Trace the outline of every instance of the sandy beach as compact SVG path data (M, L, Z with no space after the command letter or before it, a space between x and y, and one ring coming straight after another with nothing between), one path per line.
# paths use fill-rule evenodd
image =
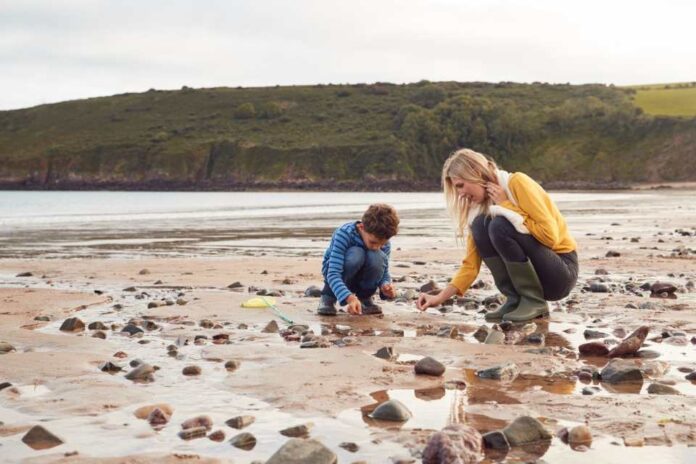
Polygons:
M525 462L539 458L547 462L693 462L696 457L696 382L685 379L696 367L696 209L657 194L610 217L586 215L570 223L579 244L581 275L575 290L565 300L552 304L551 318L502 328L501 343L484 343L480 333L498 328L483 320L486 305L497 292L484 266L480 284L451 305L421 313L415 309L414 295L431 280L444 287L464 253L452 243L406 242L392 253L392 272L400 299L382 303L384 316L316 316L317 298L305 296L307 287L321 285L319 251L302 254L258 250L214 256L48 257L4 257L0 262L0 340L7 347L0 363L0 397L0 462L266 462L289 438L279 432L292 426L307 426L299 435L313 437L337 455L339 463L420 462L428 437L450 423L465 423L484 433L501 429L519 416L534 416L554 435L563 428L586 424L593 434L592 445L574 451L556 436L541 449L514 449L502 455L487 453L484 462ZM642 325L650 330L638 354L629 358L644 373L642 382L610 384L591 377L610 361L606 356L580 356L579 345L602 340L610 349ZM376 405L390 398L402 401L414 416L403 424L373 420L368 415ZM244 309L240 304L260 292L275 294L278 309L294 323L294 331L270 309ZM21 440L34 425L40 425L63 442L54 447L36 451ZM212 423L199 439L181 439L182 422L203 415ZM482 379L476 371L512 362L519 372L509 381ZM443 376L415 375L414 363L427 355L446 365ZM166 413L166 423L153 428L140 408L155 405ZM146 382L130 381L125 375L140 363L155 366ZM254 447L244 450L229 443L242 433L253 434ZM656 282L669 282L677 289L651 298L649 287ZM228 419L252 415L255 420L241 431L226 424ZM85 327L74 331L60 330L67 318L80 318ZM396 356L386 360L373 355L383 347L391 347ZM117 373L100 370L107 361L121 368ZM415 215L405 215L406 221L414 227Z

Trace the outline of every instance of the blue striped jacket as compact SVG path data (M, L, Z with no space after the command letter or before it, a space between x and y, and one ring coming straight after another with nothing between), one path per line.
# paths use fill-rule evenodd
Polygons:
M339 302L345 305L345 300L353 293L348 289L342 277L344 268L345 254L350 247L358 246L367 249L357 229L357 222L351 222L338 227L334 232L330 243L324 254L322 266L322 273L326 281ZM389 272L389 265L388 261L390 256L391 246L389 241L380 249L386 255L387 261L384 274L380 280L379 287L392 281Z

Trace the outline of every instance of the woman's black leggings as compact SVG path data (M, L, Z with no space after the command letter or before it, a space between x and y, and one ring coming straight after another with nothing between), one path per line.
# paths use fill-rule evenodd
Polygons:
M519 233L509 221L503 216L494 217L479 215L473 221L471 227L473 238L480 256L484 259L491 257L501 257L504 261L523 262L529 259L536 271L542 285L545 299L551 301L559 300L567 296L575 285L578 275L578 261L576 251L560 254L556 253L541 243L533 235Z

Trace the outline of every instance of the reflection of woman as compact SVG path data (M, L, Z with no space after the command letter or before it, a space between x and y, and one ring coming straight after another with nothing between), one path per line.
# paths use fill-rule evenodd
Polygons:
M442 303L456 294L462 295L468 289L479 273L481 261L485 262L492 274L497 288L508 298L500 308L485 315L488 321L502 320L520 322L548 315L548 300L558 300L567 296L576 283L578 272L578 264L575 241L569 232L565 220L552 200L542 187L524 173L510 173L497 168L496 164L481 154L469 149L460 149L450 156L443 166L442 182L450 213L456 221L460 237L467 231L467 250L462 265L447 287L436 295L420 294L417 307L422 310Z

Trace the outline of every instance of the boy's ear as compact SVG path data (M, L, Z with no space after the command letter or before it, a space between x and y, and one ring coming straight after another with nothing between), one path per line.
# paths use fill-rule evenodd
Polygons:
M364 224L361 222L360 221L357 225L357 227L360 231L364 231Z

